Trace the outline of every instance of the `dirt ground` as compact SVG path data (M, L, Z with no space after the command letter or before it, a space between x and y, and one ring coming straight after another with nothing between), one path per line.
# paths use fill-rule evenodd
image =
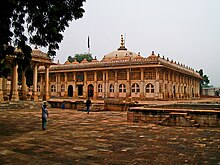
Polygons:
M171 127L154 125L155 124L135 123L131 123L127 122L127 116L126 112L92 112L88 115L86 112L71 110L53 109L49 109L50 115L46 131L41 131L41 110L36 111L25 109L20 110L10 110L6 111L0 110L0 164L39 164L43 165L56 164L103 165L120 165L129 164L133 165L152 164L220 164L220 129L218 128Z

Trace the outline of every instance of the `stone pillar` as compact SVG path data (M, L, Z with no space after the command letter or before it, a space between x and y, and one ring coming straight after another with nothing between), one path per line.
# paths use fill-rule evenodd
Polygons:
M35 63L33 70L33 95L32 93L34 101L38 101L37 85L37 80L38 72L37 71L38 67Z
M73 80L74 78L73 83L73 97L75 100L76 96L76 72L73 72Z
M61 95L61 84L60 77L60 73L57 73L56 76L56 87L57 91L55 92L57 92L57 96L60 97Z
M106 85L105 83L106 87L105 90L106 88L106 97L109 98L110 96L109 85L108 72L106 72Z
M166 90L168 90L164 87L166 86L166 87L168 86L164 84L168 83L166 81L166 77L165 79L166 75L166 70L163 70L163 92L162 96L163 94L163 99L166 98Z
M3 101L4 101L3 92L3 78L0 78L0 102Z
M93 98L96 99L97 99L97 72L95 70L94 75L94 94Z
M49 90L49 66L45 66L45 99L48 100L50 99Z
M140 88L140 98L143 99L144 97L144 92L145 94L144 89L144 69L142 68L140 69L141 73L141 77Z
M11 89L12 93L11 101L18 101L19 100L18 93L18 75L17 71L18 65L17 64L13 66L12 82L11 88L12 87Z
M87 98L87 92L88 94L87 90L88 92L87 83L87 74L88 73L84 72L84 80L83 93L83 97L86 98Z
M6 78L2 78L2 86L3 94L3 98L7 98L8 97L7 94L7 79Z
M67 84L68 86L67 81L67 73L64 73L64 76L65 88L64 96L67 97L68 97L68 88Z
M127 76L126 89L126 96L127 98L131 97L131 74L129 69L125 70L127 71Z
M172 89L171 85L172 87L171 82L171 71L168 71L168 87L167 85L168 93L168 98L170 98L172 94Z
M115 78L114 91L114 97L117 98L118 98L119 94L118 85L118 77L117 79L118 75L118 71L116 69L115 74Z
M22 90L21 88L22 92L22 100L26 100L27 98L27 90L26 79L25 72L27 71L22 70Z
M105 88L105 84L106 76L104 70L103 72L103 77L102 90L102 98L105 98L106 93Z
M156 69L156 75L155 88L155 98L158 99L159 97L159 72L157 67Z

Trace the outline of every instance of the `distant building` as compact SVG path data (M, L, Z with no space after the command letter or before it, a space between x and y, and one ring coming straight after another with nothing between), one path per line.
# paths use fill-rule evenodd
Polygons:
M158 54L156 56L153 51L152 54L146 58L141 56L139 52L138 54L127 50L124 44L124 40L122 35L121 40L121 45L117 50L105 55L101 61L95 59L91 62L88 62L85 58L80 64L76 61L72 62L74 63L66 62L63 64L51 65L49 68L49 86L45 87L45 68L41 66L38 70L38 74L37 93L40 98L44 97L45 93L45 89L49 88L49 98L73 98L73 99L90 97L93 99L116 98L122 98L122 99L131 97L137 99L158 99L162 100L171 99L181 99L198 98L200 97L199 86L201 78L199 74L191 68L172 60L166 59Z
M204 87L202 87L202 94L205 96L220 96L220 87L208 86Z

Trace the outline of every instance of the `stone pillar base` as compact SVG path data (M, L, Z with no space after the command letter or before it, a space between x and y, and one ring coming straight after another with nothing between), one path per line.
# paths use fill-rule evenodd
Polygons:
M38 96L37 92L33 92L33 99L34 101L38 101Z
M47 100L51 99L50 98L49 93L46 93L45 98Z
M12 96L11 101L19 101L18 92L19 91L12 91Z
M25 91L22 91L22 100L27 100L27 95Z
M0 90L0 101L4 101L3 92L4 91Z

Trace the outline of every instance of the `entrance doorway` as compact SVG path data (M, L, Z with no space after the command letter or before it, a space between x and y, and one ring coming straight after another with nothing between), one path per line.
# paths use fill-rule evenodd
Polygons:
M70 85L68 87L68 97L73 97L73 87L74 86Z
M88 87L88 97L93 97L94 93L94 87L91 83Z
M78 85L78 96L83 96L83 85Z

